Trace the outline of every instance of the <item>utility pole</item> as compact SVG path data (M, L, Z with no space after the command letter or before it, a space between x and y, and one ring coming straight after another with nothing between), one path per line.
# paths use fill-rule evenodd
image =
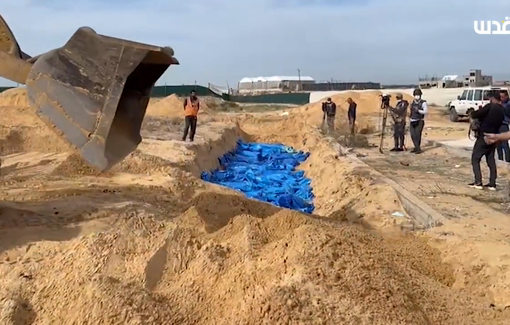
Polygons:
M299 91L302 91L302 85L301 78L300 69L297 69L298 74L299 86Z

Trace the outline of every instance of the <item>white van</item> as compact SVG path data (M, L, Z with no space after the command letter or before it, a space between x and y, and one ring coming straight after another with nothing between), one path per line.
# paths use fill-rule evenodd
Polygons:
M452 101L449 105L450 120L453 122L457 122L461 118L467 117L472 110L476 110L480 108L489 103L488 95L490 91L495 91L504 90L508 95L508 89L499 87L475 87L473 88L465 89L462 94L457 97L457 100Z

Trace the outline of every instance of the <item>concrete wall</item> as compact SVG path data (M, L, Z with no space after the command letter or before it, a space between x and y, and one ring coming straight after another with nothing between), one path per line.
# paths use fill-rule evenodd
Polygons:
M180 96L188 96L191 90L195 90L199 96L207 96L224 97L222 99L239 102L262 103L275 103L300 105L317 102L325 99L334 95L348 91L361 92L372 91L374 90L357 90L335 91L325 91L305 93L291 93L269 94L254 96L230 96L226 94L220 96L214 93L209 89L205 87L197 85L185 85L183 86L158 86L154 87L151 97L164 97L173 94ZM435 104L439 106L445 106L450 101L455 99L462 93L465 88L452 88L450 89L423 89L423 98L430 104ZM394 93L399 92L406 93L412 96L413 88L407 89L397 89L379 90L382 92L386 91ZM12 87L0 87L0 92L8 89Z
M458 95L462 93L465 88L446 88L442 89L436 88L430 89L422 89L423 94L423 98L430 104L441 106L445 106L448 102L456 99ZM327 91L325 92L314 92L310 93L310 101L311 103L320 101L332 96L342 93L347 91ZM398 92L406 93L412 96L413 90L415 89L390 89L385 91L393 93ZM370 91L372 90L355 90L357 92ZM386 90L380 90L383 92Z
M430 89L422 89L423 94L422 98L426 100L429 105L446 106L448 102L456 99L458 95L462 94L462 93L465 88L432 88ZM412 97L413 89L403 89L398 91L410 94Z

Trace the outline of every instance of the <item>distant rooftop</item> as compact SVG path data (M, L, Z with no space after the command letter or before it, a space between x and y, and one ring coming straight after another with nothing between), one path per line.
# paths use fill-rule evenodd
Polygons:
M453 81L458 79L458 75L445 75L444 77L443 75L442 81Z
M250 78L246 77L241 79L240 82L241 83L263 82L286 81L314 81L314 79L308 76L300 76L302 77L296 76L272 76L270 77L260 77Z

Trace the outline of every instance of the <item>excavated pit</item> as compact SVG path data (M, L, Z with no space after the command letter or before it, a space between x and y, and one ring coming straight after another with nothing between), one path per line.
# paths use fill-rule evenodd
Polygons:
M9 170L2 180L2 208L0 212L0 318L4 324L74 323L79 324L276 324L505 324L509 314L489 308L489 302L452 287L456 280L451 266L442 262L442 256L423 239L400 232L400 224L413 218L394 218L391 213L404 210L395 191L375 177L369 169L354 165L325 140L315 128L316 117L307 113L314 107L301 108L287 118L274 114L262 119L247 115L237 117L219 116L200 124L195 144L175 141L181 131L170 118L165 121L164 99L159 102L157 114L146 121L144 139L138 150L107 174L95 174L70 153L18 153L3 159L2 172ZM200 181L200 172L218 168L218 158L234 148L238 139L268 143L283 143L312 154L300 167L311 178L315 196L315 212L308 215L247 198L235 191Z

